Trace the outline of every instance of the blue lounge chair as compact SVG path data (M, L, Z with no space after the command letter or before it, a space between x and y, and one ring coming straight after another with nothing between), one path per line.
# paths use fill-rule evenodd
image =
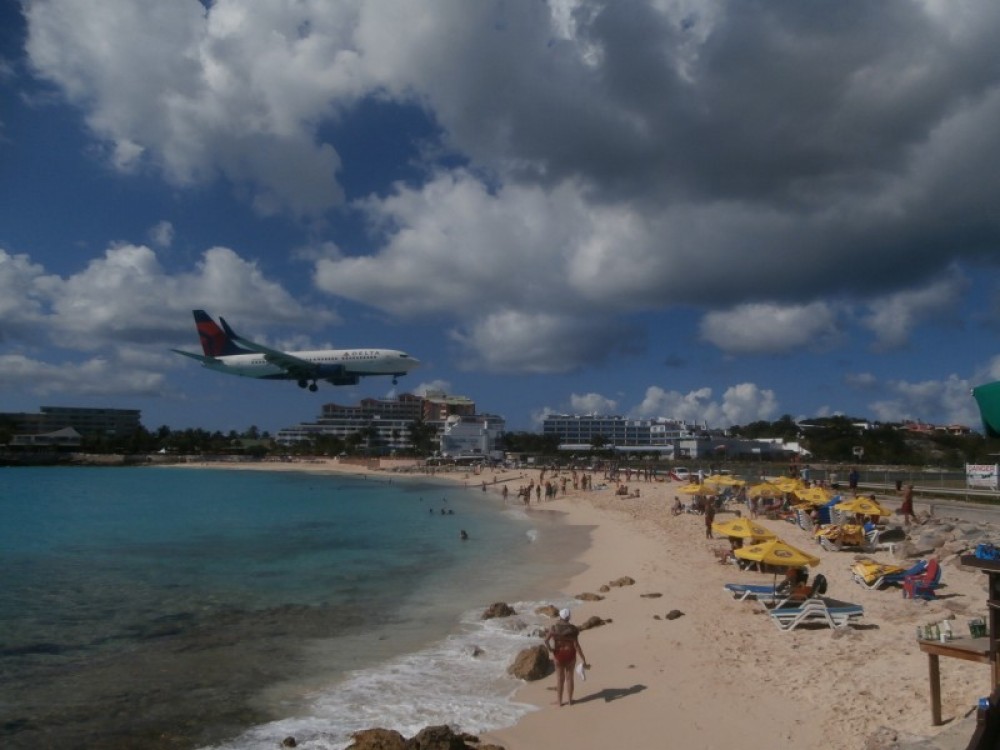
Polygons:
M777 586L773 584L752 584L728 583L723 587L732 594L734 598L738 600L757 599L757 598L774 599L778 596L777 590Z

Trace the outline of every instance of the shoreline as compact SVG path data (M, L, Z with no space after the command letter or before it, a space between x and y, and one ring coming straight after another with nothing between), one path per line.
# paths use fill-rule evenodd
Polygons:
M967 711L989 690L989 670L981 665L949 659L941 666L943 727L931 727L926 656L919 651L913 634L917 625L952 617L963 632L967 618L986 614L985 576L943 560L947 587L937 601L903 600L898 590L867 591L851 580L849 567L858 555L848 552L824 552L799 527L780 521L762 521L789 542L820 557L820 565L809 572L825 574L830 584L829 596L864 606L865 616L858 625L839 630L804 628L780 633L752 602L735 601L723 593L725 582L771 582L771 577L741 571L732 565L718 565L712 551L727 542L705 538L702 516L668 514L676 482L637 482L642 498L614 496L613 486L585 491L573 490L529 507L565 513L564 523L592 527L589 548L577 559L584 569L565 582L565 598L592 591L625 575L634 578L636 585L610 589L603 600L573 605L573 622L581 623L593 614L612 622L584 632L580 638L592 668L586 682L577 685L574 706L554 707L554 676L520 686L511 699L538 707L513 726L482 733L482 740L513 750L527 750L552 744L598 749L613 742L637 748L660 747L665 736L681 747L714 748L745 740L750 725L755 737L778 747L863 749L871 735L888 733L899 739L933 738L950 733L972 737ZM485 479L488 487L538 480L538 468L474 475L470 472L401 473L330 462L206 467L328 472L463 482L471 490ZM684 615L669 621L664 615L675 608ZM886 553L878 553L880 561L892 561Z

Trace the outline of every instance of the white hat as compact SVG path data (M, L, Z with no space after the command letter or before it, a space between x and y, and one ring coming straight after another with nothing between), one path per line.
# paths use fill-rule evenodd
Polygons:
M559 613L559 618L565 621L570 621L571 611L567 608L563 608Z

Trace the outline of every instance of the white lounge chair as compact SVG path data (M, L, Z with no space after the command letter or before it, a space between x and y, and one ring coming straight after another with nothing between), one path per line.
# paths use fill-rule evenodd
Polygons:
M818 623L825 624L831 628L839 628L844 627L863 616L863 609L861 605L849 604L821 598L806 599L799 606L789 607L777 607L768 611L771 618L780 631L790 631L805 623Z

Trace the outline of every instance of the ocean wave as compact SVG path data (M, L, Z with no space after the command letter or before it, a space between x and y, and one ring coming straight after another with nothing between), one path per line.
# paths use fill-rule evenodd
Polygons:
M543 602L514 602L515 616L481 621L481 609L464 613L459 632L417 652L395 658L379 666L350 673L346 678L311 694L301 715L254 727L231 742L215 746L213 750L272 750L286 737L295 736L299 747L309 750L340 750L350 744L352 733L365 728L380 727L396 730L408 738L427 726L447 724L458 730L479 733L512 725L536 707L515 701L512 695L522 683L506 674L518 651L536 644L551 620L534 612Z

